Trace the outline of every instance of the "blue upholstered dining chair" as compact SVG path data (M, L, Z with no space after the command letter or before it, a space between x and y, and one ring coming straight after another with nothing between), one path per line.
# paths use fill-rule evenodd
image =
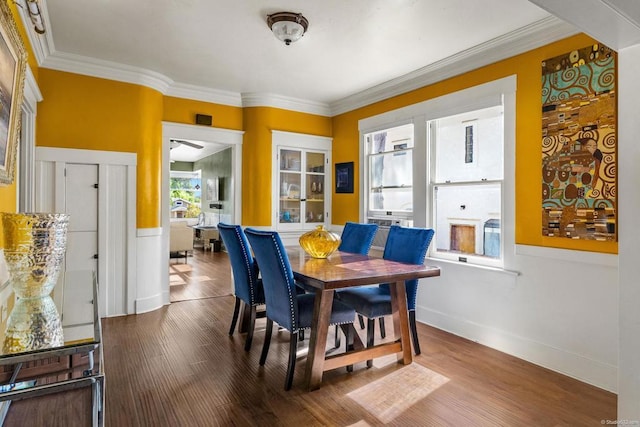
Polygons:
M361 287L346 289L336 293L338 299L348 305L354 308L358 314L368 318L367 325L367 347L372 346L374 339L375 319L392 313L390 291L388 283L371 287ZM423 264L427 250L434 234L434 229L428 229L404 227L393 225L390 229L383 255L383 259L413 264ZM407 280L405 284L407 299L407 306L409 313L409 320L415 354L421 354L416 327L415 314L418 280ZM373 361L368 361L366 365L371 366Z
M366 255L369 251L378 228L378 224L365 224L350 222L346 222L341 235L341 243L337 250L341 251Z
M274 231L263 231L247 228L245 232L253 250L261 272L265 293L267 325L265 338L259 365L264 366L268 354L273 326L273 321L290 332L289 360L285 382L285 391L291 388L295 367L298 338L298 332L311 326L313 314L315 294L298 294L288 256L278 233ZM330 321L330 325L353 323L356 311L334 299Z
M233 273L235 300L235 306L231 326L228 335L232 335L236 326L240 308L240 302L243 301L250 309L250 316L247 334L245 344L245 351L249 351L251 347L257 313L257 306L265 304L265 300L262 282L258 277L258 267L250 250L249 244L245 235L242 229L239 225L232 225L223 223L219 223L217 227L228 253Z
M350 222L346 222L341 235L341 243L338 249L339 251L367 255L371 247L378 228L378 224L367 224ZM338 327L336 327L335 336L335 346L336 348L340 346L340 335L338 331ZM358 315L361 328L364 328L362 316Z

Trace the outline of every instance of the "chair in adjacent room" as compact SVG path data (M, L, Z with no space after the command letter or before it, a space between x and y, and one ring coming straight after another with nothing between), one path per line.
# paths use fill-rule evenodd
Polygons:
M372 287L361 287L350 289L346 289L336 293L338 299L355 309L358 314L367 317L367 347L372 346L374 341L375 319L392 313L390 292L388 283ZM428 229L404 227L393 225L390 229L383 255L383 259L413 264L423 264L427 250L434 234L434 229ZM405 284L410 327L415 354L419 355L421 351L418 339L415 317L415 312L418 280L407 280ZM373 365L371 360L366 363L369 368Z
M251 347L257 314L257 307L266 303L265 302L262 280L258 278L258 267L250 250L249 244L241 226L219 223L218 228L219 234L222 239L227 250L231 265L233 274L235 299L235 306L231 326L229 331L229 335L233 334L237 321L240 309L241 301L243 301L250 310L249 322L245 344L245 351L249 351Z
M259 365L264 366L268 354L273 326L273 321L290 332L289 359L284 390L289 390L292 384L295 367L298 338L298 332L311 327L315 294L298 294L288 256L278 233L274 231L263 231L246 228L245 232L253 250L261 272L265 293L267 325L265 338ZM356 311L334 299L330 321L331 325L353 323ZM347 336L347 343L351 337Z

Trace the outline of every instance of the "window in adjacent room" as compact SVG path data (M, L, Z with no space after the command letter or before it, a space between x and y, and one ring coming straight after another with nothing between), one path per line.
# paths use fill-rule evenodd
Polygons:
M170 184L171 218L197 218L201 211L201 200L202 192L201 171L176 171L172 170L170 173Z

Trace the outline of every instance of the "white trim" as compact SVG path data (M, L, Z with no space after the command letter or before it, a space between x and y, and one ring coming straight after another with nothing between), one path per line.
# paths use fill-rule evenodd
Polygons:
M133 314L134 302L138 290L137 273L138 256L135 231L136 211L137 154L105 151L43 147L37 147L35 151L35 162L53 163L48 175L35 177L40 180L48 179L53 181L53 185L48 185L44 182L39 182L40 192L36 194L35 208L46 211L65 212L65 168L68 163L93 164L98 166L99 181L102 188L98 196L98 251L101 255L98 259L98 282L102 285L100 291L100 315L123 314L106 312L113 306L106 301L108 287L112 286L108 280L108 266L114 264L126 269L126 282L123 290L125 294L121 302L126 306L127 314ZM111 223L114 219L108 197L110 182L111 182L109 166L126 167L126 200L122 200L122 206L126 206L126 218L121 219L116 211L116 221L126 221L126 234L121 237L108 235ZM120 258L111 258L114 247L119 251L126 247L125 260L119 265ZM50 189L54 190L54 196L46 198L43 193Z
M486 42L397 78L336 101L330 104L293 98L275 94L249 93L238 93L177 82L166 76L154 71L90 57L56 51L53 42L52 33L45 1L39 0L47 30L44 36L28 35L38 63L41 67L141 85L156 89L162 94L224 105L248 107L259 106L279 108L330 117L414 90L513 56L578 33L577 29L555 17L551 16ZM31 27L21 10L21 15L26 28Z
M427 100L359 120L358 128L361 132L368 133L383 129L387 127L411 122L416 123L418 119L422 120L423 116L425 120L429 120L457 114L465 111L484 108L502 104L501 94L515 92L517 88L517 79L514 74L506 77Z
M278 108L312 114L329 117L331 116L331 111L328 104L306 100L298 99L275 94L259 93L242 93L242 107L269 107Z
M427 257L426 264L441 267L440 263L441 264L451 264L465 268L474 268L507 275L510 276L517 276L521 275L521 272L513 270L508 270L503 268L490 266L479 264L474 264L457 261L443 258L439 258Z
M162 258L161 262L167 264L161 273L160 282L163 300L167 304L169 300L169 246L170 204L168 199L170 192L169 184L170 166L170 138L222 143L231 147L232 175L232 190L234 198L234 206L233 223L240 224L242 216L242 147L244 131L234 130L177 123L162 121L162 159L161 192L158 209L161 213L161 233L160 242ZM138 304L135 309L138 311Z
M141 298L136 300L135 309L135 314L140 314L148 312L153 311L165 305L165 301L169 299L168 293L164 292L145 298Z
M41 66L44 61L51 53L55 51L53 39L46 0L39 0L38 3L43 21L44 20L45 34L39 34L35 32L31 20L26 11L26 5L22 2L16 1L17 9L24 27L26 31L28 39L37 62L38 66Z
M429 155L426 121L498 105L504 105L504 177L502 181L502 242L501 246L502 256L498 267L493 260L473 261L473 265L483 265L502 268L509 272L515 264L513 247L515 243L515 204L506 202L512 200L515 193L515 123L516 109L515 102L517 83L517 77L512 75L503 78L373 116L358 121L358 128L360 132L360 188L363 195L360 199L360 220L365 221L362 217L366 212L368 165L366 158L364 135L373 132L409 123L414 123L413 192L413 224L418 227L428 227L434 224L432 207L433 193L433 185L429 185L431 171L435 165L434 160Z
M615 393L617 389L617 367L574 353L520 336L516 335L458 317L454 317L445 313L429 309L423 306L418 306L416 312L418 321L451 333L530 362Z
M139 237L145 237L158 236L162 235L163 230L162 227L156 227L152 228L137 228L136 231L136 236Z
M552 259L556 261L580 263L618 268L618 255L584 251L572 250L517 244L515 253L516 255Z
M316 135L306 134L275 130L272 130L272 140L277 139L274 144L281 145L285 145L298 148L322 150L332 150L332 143L333 139L330 137Z
M239 107L243 107L241 97L239 93L198 86L175 82L167 90L165 95L170 96L219 104Z
M160 73L141 68L80 55L62 52L53 52L42 62L41 67L51 69L118 81L142 85L156 90L164 94L174 81Z
M405 75L391 80L330 104L331 112L334 116L423 87L442 81L449 78L525 52L578 33L577 29L555 17L550 16L527 26L508 33L436 62Z
M24 89L24 102L28 107L31 113L35 114L37 110L37 103L43 100L43 97L36 80L33 74L31 67L27 64L26 71L26 75Z
M35 161L41 160L71 163L80 163L113 164L131 166L137 166L137 157L136 153L131 153L108 151L77 149L67 149L48 147L37 147Z

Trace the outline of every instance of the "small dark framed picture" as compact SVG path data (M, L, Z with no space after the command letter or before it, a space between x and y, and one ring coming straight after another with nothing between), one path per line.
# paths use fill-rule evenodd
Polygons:
M335 165L336 193L354 193L354 162L346 162L344 163L338 163Z

